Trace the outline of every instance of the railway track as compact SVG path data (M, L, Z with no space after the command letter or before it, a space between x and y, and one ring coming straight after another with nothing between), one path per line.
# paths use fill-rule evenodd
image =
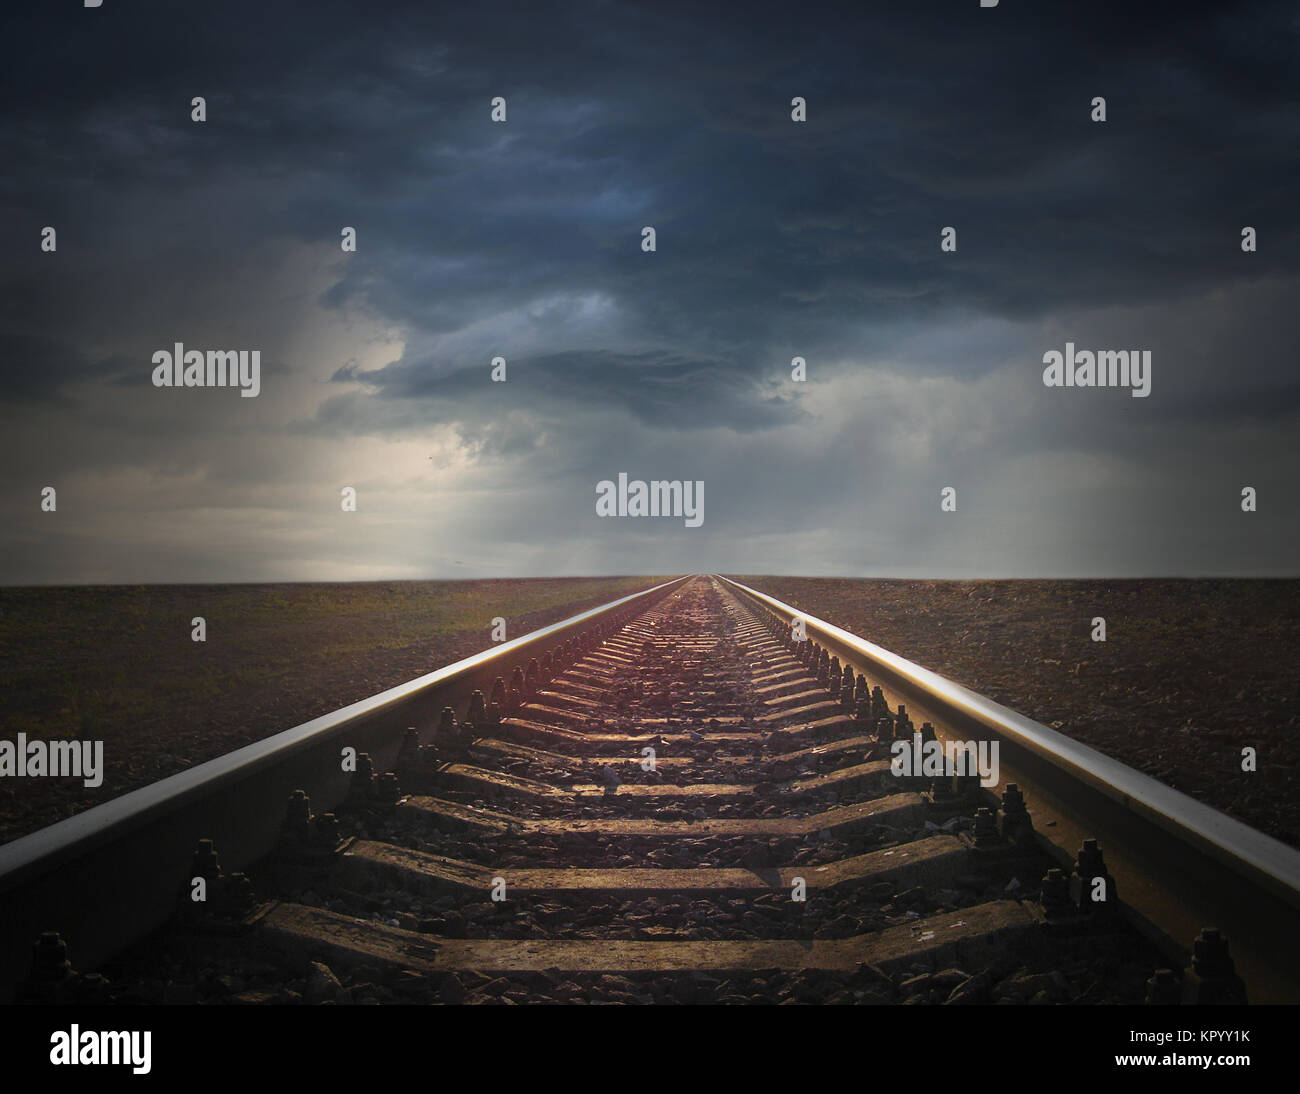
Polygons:
M1142 777L841 631L725 579L694 576L639 594L434 674L0 849L0 894L15 912L6 939L10 966L35 970L5 986L25 1001L490 1002L1133 1003L1295 1001L1296 969L1271 946L1297 922L1297 855L1257 833L1208 821L1192 802L1138 800ZM894 743L922 739L998 740L1002 778L985 788L977 774L896 773ZM107 978L70 973L67 951L107 971Z

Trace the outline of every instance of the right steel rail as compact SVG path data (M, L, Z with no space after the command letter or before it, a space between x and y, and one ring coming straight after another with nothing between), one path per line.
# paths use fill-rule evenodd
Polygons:
M1048 851L1065 867L1072 863L1084 837L1098 838L1121 900L1172 961L1187 961L1190 942L1202 927L1214 926L1228 936L1237 970L1251 988L1251 1003L1300 1003L1300 851L1054 730L848 632L774 598L724 577L729 586L788 621L803 619L807 636L905 702L915 717L933 720L940 736L999 741L1001 783L1015 782L1026 790L1036 834Z

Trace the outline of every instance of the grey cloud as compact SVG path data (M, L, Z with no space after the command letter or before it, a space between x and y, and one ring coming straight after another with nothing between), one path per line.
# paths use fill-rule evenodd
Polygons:
M1167 530L1200 487L1217 497L1245 474L1274 485L1295 463L1294 305L1300 232L1292 191L1300 170L1296 20L1291 6L1273 2L1052 5L894 4L869 14L859 4L751 5L742 13L680 4L530 4L481 9L407 2L366 13L343 1L272 5L234 0L183 18L173 3L8 9L0 19L0 138L11 151L0 195L0 400L30 418L2 495L15 507L11 578L68 571L185 574L187 553L159 529L142 545L116 520L152 503L180 504L167 476L194 475L192 509L286 507L276 546L257 539L258 520L238 521L205 573L345 572L371 564L418 568L421 532L402 513L439 497L454 509L459 551L501 566L801 569L892 567L1050 570L1275 565L1271 554L1198 517L1177 536ZM161 399L145 385L148 352L175 342L263 346L264 395L240 410L212 398ZM589 509L593 482L619 470L709 480L709 518L701 534L597 521ZM1068 339L1095 347L1153 349L1153 397L1043 390L1040 355ZM41 549L51 530L26 512L36 471L84 482L97 473L125 492L95 528L114 543L91 564L92 533ZM325 543L315 511L351 451L377 491L393 476L367 542ZM961 535L934 523L933 491L959 473L967 489ZM1016 537L1017 496L1039 492L1056 525ZM449 485L403 462L426 437L444 445ZM510 123L488 123L488 99L507 95ZM37 250L43 224L59 227L58 255ZM209 122L189 123L191 95L208 97ZM507 384L487 381L493 354L509 359ZM808 359L809 385L788 382L793 355ZM1239 251L1243 224L1260 230L1258 254ZM639 252L641 225L658 228L658 253ZM341 226L358 228L359 252L339 252ZM1109 100L1105 126L1087 120L1094 94ZM789 99L807 97L809 122L790 123ZM957 254L938 249L943 226L958 228ZM1295 516L1270 511L1260 528L1289 528ZM1101 487L1074 470L1094 458Z

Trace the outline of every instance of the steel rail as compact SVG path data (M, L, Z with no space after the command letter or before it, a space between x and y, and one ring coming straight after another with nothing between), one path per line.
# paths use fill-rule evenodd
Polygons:
M1190 943L1201 927L1216 926L1228 936L1237 970L1251 991L1251 1002L1300 1003L1300 851L1069 737L836 626L724 576L721 580L787 621L802 619L808 636L896 697L904 698L913 716L932 718L941 737L972 737L999 741L1001 783L1017 782L1027 793L1038 841L1065 867L1073 861L1083 837L1098 837L1122 902L1172 960L1187 961Z
M344 745L372 754L377 772L390 769L407 725L431 725L444 705L463 712L473 691L488 692L495 677L581 633L611 613L659 600L689 578L681 577L575 615L94 807L0 847L0 1000L8 1000L29 973L33 945L42 930L59 930L76 967L88 971L141 938L171 917L188 885L191 856L199 839L213 838L226 874L243 868L273 850L289 792L305 789L318 813L344 800L350 781L339 760Z

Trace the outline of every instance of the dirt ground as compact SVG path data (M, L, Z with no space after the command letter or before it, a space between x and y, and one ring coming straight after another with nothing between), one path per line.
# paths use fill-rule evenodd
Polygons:
M861 580L739 576L735 579L848 630L1062 732L1294 846L1300 846L1300 673L1296 664L1300 624L1300 580L953 581ZM1249 746L1257 751L1257 772L1242 771L1242 749ZM1105 618L1106 642L1092 641L1093 618Z
M30 738L104 741L103 785L89 789L77 778L0 778L0 844L82 810L436 669L491 646L492 619L504 618L508 640L666 579L650 577L314 584L0 588L0 739ZM191 637L193 617L204 617L208 639L196 643Z
M0 680L5 688L0 738L103 739L106 780L93 791L74 779L0 779L0 843L488 647L492 617L505 617L511 638L662 579L636 578L286 585L104 587L0 589ZM740 577L736 578L862 636L1080 740L1295 846L1300 846L1300 693L1295 658L1300 627L1300 580L1020 581L947 582ZM208 642L189 639L194 615L207 619ZM1257 749L1258 772L1241 771L1241 749ZM1091 641L1092 618L1106 619L1107 642Z

